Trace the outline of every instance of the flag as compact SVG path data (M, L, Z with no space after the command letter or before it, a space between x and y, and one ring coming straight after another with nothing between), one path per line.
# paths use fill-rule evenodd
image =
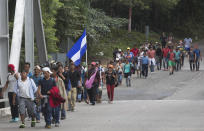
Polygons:
M81 59L84 54L85 54L87 47L86 32L86 31L85 29L82 35L79 39L68 52L67 55L68 59L69 58L73 61L76 66L77 66L81 63Z

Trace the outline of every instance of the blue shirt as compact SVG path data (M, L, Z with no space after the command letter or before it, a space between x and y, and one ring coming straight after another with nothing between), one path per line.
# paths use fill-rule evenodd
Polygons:
M37 78L34 74L31 78L33 79L37 87L39 85L39 81L42 79L41 75L38 75Z
M143 58L142 56L142 64L149 64L149 60L148 56L144 56Z
M174 51L176 61L177 60L181 59L180 58L180 53L181 55L180 51Z
M26 75L30 78L32 78L33 75L32 72L30 72Z
M196 56L196 58L199 58L200 56L200 50L199 49L195 49L194 52Z

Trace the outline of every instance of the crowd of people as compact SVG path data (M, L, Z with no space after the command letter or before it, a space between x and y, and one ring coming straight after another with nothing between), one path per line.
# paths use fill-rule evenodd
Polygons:
M74 112L76 109L76 102L81 102L83 101L93 106L97 103L101 103L103 88L106 84L108 100L108 103L112 104L114 99L114 89L122 84L123 78L124 76L127 87L131 87L131 77L134 73L139 78L147 78L150 70L150 72L155 72L155 69L162 70L162 65L164 71L169 71L169 75L173 75L175 71L179 71L184 65L184 58L188 59L191 71L199 71L200 62L202 59L201 53L197 45L192 46L192 39L187 38L184 41L180 40L177 44L171 40L174 38L167 39L164 33L161 37L161 43L157 42L153 43L146 43L137 48L136 44L132 49L128 47L126 52L124 52L120 49L115 49L113 53L113 61L108 62L106 66L102 65L100 61L94 61L87 65L84 63L78 66L73 63L64 66L61 62L57 62L47 63L43 65L36 65L33 71L30 71L30 63L25 63L24 68L20 73L16 72L14 64L8 64L8 72L7 81L3 89L3 92L7 91L11 110L11 115L12 117L11 122L18 122L20 117L21 123L20 128L25 128L25 118L30 119L31 121L31 127L35 127L36 123L41 123L41 111L44 118L46 124L44 127L50 129L52 124L55 124L55 128L60 126L60 120L66 119L67 111Z

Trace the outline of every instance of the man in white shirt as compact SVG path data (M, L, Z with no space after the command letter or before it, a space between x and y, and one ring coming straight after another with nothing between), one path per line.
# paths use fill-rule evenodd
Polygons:
M28 77L26 71L22 71L21 74L21 78L19 78L14 88L14 91L15 93L13 97L13 102L14 106L16 102L15 99L17 94L19 98L19 110L21 118L22 123L19 128L25 128L25 117L26 109L27 107L28 114L32 117L31 126L31 127L35 127L35 114L34 116L35 111L34 96L37 91L37 88L33 80Z
M190 38L185 38L184 40L185 46L185 50L189 52L190 50L191 45L192 41L192 39Z

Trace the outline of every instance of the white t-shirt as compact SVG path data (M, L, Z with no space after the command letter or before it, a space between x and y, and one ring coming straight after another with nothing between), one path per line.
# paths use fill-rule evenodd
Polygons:
M29 91L31 86L32 86L31 79L29 78L26 79L28 80L22 81L21 78L18 82L19 96L25 98L31 98L30 93Z
M16 83L17 80L16 79L14 76L15 74L12 75L10 72L8 75L8 82L9 80L8 87L8 92L14 92L14 87Z
M185 38L184 40L185 46L186 48L190 48L191 42L192 44L192 39L190 38Z

